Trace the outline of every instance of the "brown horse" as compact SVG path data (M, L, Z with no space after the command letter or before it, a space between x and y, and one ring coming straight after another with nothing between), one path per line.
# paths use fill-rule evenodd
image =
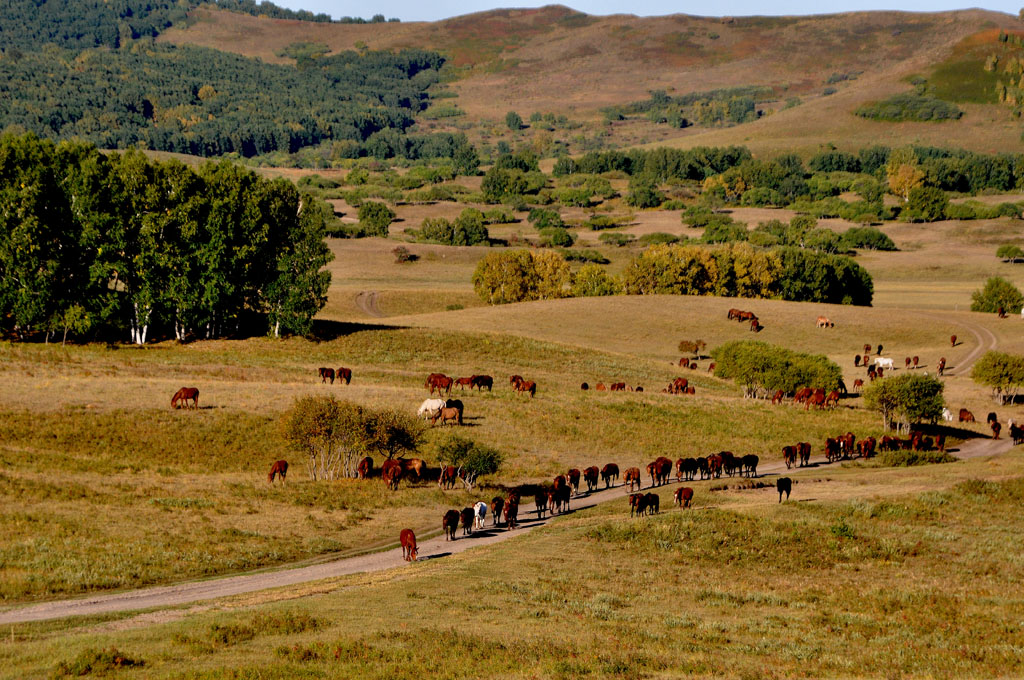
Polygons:
M346 385L350 384L352 376L352 370L348 368L342 367L337 369L337 377L340 383L342 380Z
M449 465L441 468L441 473L439 479L439 487L451 489L454 488L457 477L457 469L453 466Z
M443 515L442 522L442 528L447 540L456 541L456 533L460 517L459 511L453 509L448 511Z
M492 391L493 383L493 377L488 375L477 375L472 378L471 388L475 388L481 391L485 386L489 392Z
M418 551L415 535L412 529L405 528L400 533L400 542L403 554L404 561L417 561Z
M382 478L390 490L397 490L399 481L402 475L402 466L398 461L392 460L386 460L382 465Z
M357 471L357 477L361 479L366 479L371 475L373 468L373 459L370 457L365 457L358 462Z
M532 381L524 381L519 382L515 389L520 392L528 392L531 398L535 397L536 387L536 383Z
M693 489L688 487L681 487L675 491L674 496L675 504L683 508L689 508L694 494Z
M198 409L198 404L199 392L198 388L190 387L181 387L174 395L171 400L171 404L172 408L180 408L179 403L186 408ZM192 403L191 407L187 404L190 400Z
M460 426L462 425L462 410L454 407L443 407L432 417L431 422L432 425L436 424L437 420L440 419L443 426L444 425L451 421Z
M439 396L443 391L446 395L450 395L454 380L450 377L440 374L431 374L426 384L431 395L436 390Z
M477 377L475 375L470 377L462 377L454 379L454 385L458 386L463 391L467 386L472 387L474 379Z
M624 474L624 484L628 486L630 491L634 490L634 485L637 491L641 488L641 484L640 469L636 467L630 467L632 468L627 468Z
M279 476L281 481L285 483L288 467L288 463L284 460L279 460L274 462L268 474L268 482L273 483L275 476Z
M321 367L318 370L318 374L321 378L321 382L326 384L328 379L332 385L335 379L335 372L333 368Z
M415 481L419 481L423 476L427 466L423 460L416 458L407 459L399 458L398 461L401 466L403 474L411 475Z

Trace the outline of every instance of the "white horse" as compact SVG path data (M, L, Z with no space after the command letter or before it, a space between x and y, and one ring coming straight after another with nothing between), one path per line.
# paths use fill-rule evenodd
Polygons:
M893 358L876 357L874 361L874 366L892 370L893 368Z
M487 512L487 504L482 501L478 501L474 506L474 530L481 529L481 530L485 528L485 520Z
M444 408L446 403L444 399L426 399L421 405L418 410L417 415L425 419L430 419L438 416L442 408Z
M943 408L942 413L942 417L944 421L951 422L953 419L953 415L951 411L947 408Z

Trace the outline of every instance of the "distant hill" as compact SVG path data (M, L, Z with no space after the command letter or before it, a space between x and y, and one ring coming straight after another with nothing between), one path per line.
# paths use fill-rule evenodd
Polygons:
M803 17L759 17L711 18L682 15L646 18L629 15L594 17L558 5L538 9L496 10L435 22L410 22L368 25L315 24L255 17L206 8L193 10L188 25L179 24L162 34L160 41L208 46L287 64L286 49L296 43L317 43L332 52L420 47L446 55L452 91L459 96L449 104L450 119L440 117L426 124L428 129L442 129L454 119L473 141L494 140L508 111L515 110L527 121L532 113L555 113L584 124L576 134L554 132L554 137L585 137L589 145L595 136L616 144L746 144L755 150L789 147L812 150L823 144L902 143L959 144L982 151L1020 147L1020 123L1004 106L970 103L961 119L940 123L883 123L852 115L861 105L912 90L911 77L924 77L952 58L963 41L1024 28L1014 16L979 9L935 13L863 12ZM754 122L726 128L676 127L649 123L644 117L606 123L604 110L648 99L652 91L663 90L670 96L738 87L766 89L756 104L762 115ZM578 140L570 151L584 150Z

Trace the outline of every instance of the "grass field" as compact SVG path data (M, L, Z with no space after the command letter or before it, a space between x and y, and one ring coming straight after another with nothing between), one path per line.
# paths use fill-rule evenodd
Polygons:
M1020 504L1024 496L1024 457L1013 455L919 468L884 470L856 467L798 473L792 501L779 506L773 489L709 492L707 483L697 483L696 509L684 512L669 508L664 492L661 516L629 520L624 501L594 508L494 547L379 574L352 577L236 598L218 604L130 618L85 621L67 628L46 624L21 625L0 648L0 678L59 676L58 665L90 660L102 672L102 649L144 664L131 677L196 678L413 678L427 673L441 677L752 677L1011 677L1021 674L1021 632L1012 624L1023 612L1018 586L1023 575Z

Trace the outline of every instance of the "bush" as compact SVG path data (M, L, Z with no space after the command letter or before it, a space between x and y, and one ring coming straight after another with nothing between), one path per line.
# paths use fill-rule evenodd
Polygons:
M423 239L453 246L466 246L489 242L489 233L484 224L483 213L473 208L465 208L453 223L444 218L426 218L423 222L421 229L421 235Z
M972 368L971 376L974 381L991 388L993 397L1001 404L1014 401L1017 395L1024 391L1024 356L1010 354L1001 352L989 351L984 354Z
M547 227L540 230L541 241L541 245L549 247L553 246L567 248L572 246L575 241L574 237L563 227Z
M704 243L724 243L740 241L746 241L748 234L746 225L739 223L733 221L731 217L720 215L715 215L713 219L708 223L701 238Z
M504 461L504 455L498 450L494 448L457 435L450 435L436 443L437 460L440 464L453 466L460 470L460 476L471 488L479 476L493 474L499 470Z
M681 222L695 228L699 228L706 227L716 215L709 206L702 205L691 205L681 214Z
M517 222L517 218L512 214L512 212L502 208L493 208L484 212L484 219L486 224L507 224Z
M395 263L404 263L413 262L419 259L419 256L410 252L405 246L398 246L392 250L392 253L395 257Z
M571 280L569 265L561 255L552 251L530 251L520 249L490 253L479 261L473 275L473 287L481 299L490 304L497 304L566 297Z
M592 215L583 225L594 231L619 227L624 223L623 219L613 217L605 215Z
M654 208L659 206L665 201L665 196L658 190L656 181L653 176L645 175L636 175L630 179L629 191L625 198L626 204L632 207L641 208Z
M996 252L996 256L1005 261L1013 260L1024 257L1024 251L1019 246L1007 244L999 247Z
M518 131L522 128L524 124L523 120L519 114L513 111L509 111L506 115L505 119L505 123L508 128L513 131Z
M937 377L915 373L907 373L873 382L864 392L865 407L880 412L883 419L883 427L887 430L892 429L894 425L902 432L909 433L912 424L928 421L935 421L940 418L945 404L943 397L944 384Z
M367 201L361 205L358 211L358 218L361 226L368 235L386 237L388 236L388 228L396 216L394 212L384 204L379 202Z
M945 192L936 187L925 187L920 186L910 189L907 202L901 217L907 221L916 222L932 222L941 220L946 217L949 201Z
M663 232L652 232L639 237L638 241L642 244L646 245L657 244L677 243L682 239L678 236Z
M834 304L848 304L870 306L873 296L873 282L868 272L849 257L816 252L794 247L783 247L773 250L781 259L783 270L780 277L778 294L783 300L823 302Z
M583 250L563 250L561 253L567 261L574 261L598 264L607 264L611 261L595 249L585 249Z
M788 395L803 387L821 388L829 391L837 389L842 378L842 372L839 366L822 355L812 355L792 351L785 348L758 341L743 340L728 342L712 351L716 366L716 376L734 380L743 387L746 396L765 398L780 390Z
M142 667L146 663L140 659L134 659L112 647L108 649L102 650L90 648L83 651L73 661L57 663L54 673L54 677L79 677L89 675L103 675L121 668Z
M596 296L605 296L618 294L621 290L620 284L600 266L596 264L584 264L574 276L571 291L573 296L577 297Z
M1024 303L1024 295L1012 283L1001 277L993 277L988 279L983 289L976 291L972 294L971 311L995 313L1001 307L1006 313L1019 314Z
M895 95L885 100L864 105L855 110L855 115L874 120L895 122L902 121L938 121L959 119L964 113L953 104L929 96L909 93Z
M841 250L847 250L856 248L863 249L885 251L896 251L897 249L892 239L875 227L852 227L841 236Z
M616 233L604 233L598 239L603 243L620 247L627 245L635 241L636 237L630 234Z
M535 208L530 211L528 218L528 222L532 224L535 229L540 230L551 227L564 227L564 223L559 213L554 210L542 208Z

